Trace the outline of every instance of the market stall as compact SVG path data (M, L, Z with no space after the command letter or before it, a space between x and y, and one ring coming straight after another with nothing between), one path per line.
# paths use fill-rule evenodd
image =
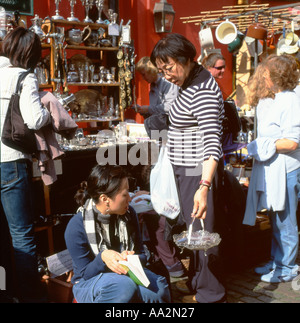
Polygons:
M14 14L12 8L4 9L0 6L0 41L10 29L18 25L27 26L41 37L43 57L35 72L39 81L41 91L51 91L60 101L78 126L75 137L69 140L57 135L57 141L64 154L63 158L57 162L57 180L51 185L44 185L37 167L34 178L37 233L41 241L40 252L44 257L64 249L63 235L66 222L76 212L77 206L74 200L74 195L80 183L86 179L91 169L96 163L107 162L110 158L114 163L124 165L132 176L131 191L148 188L142 176L144 168L155 164L158 153L158 140L149 140L142 123L138 124L133 120L126 120L126 112L135 113L136 102L149 95L140 89L136 98L136 86L142 88L136 81L135 68L136 51L142 57L143 49L135 47L131 27L138 19L134 10L127 10L126 17L119 16L118 1L84 1L64 0L54 0L47 7L48 12L34 12L28 0L24 12ZM174 23L181 26L196 25L195 29L200 27L199 40L201 50L199 61L208 53L221 51L219 47L225 45L233 58L233 91L226 99L234 99L241 119L241 130L237 139L237 147L243 147L255 137L256 125L254 109L248 106L245 99L245 88L250 76L262 57L271 53L297 55L299 49L298 45L300 2L281 6L271 7L267 4L231 5L214 10L202 11L199 15L182 17ZM239 181L245 192L252 165L245 150L237 149L229 156L225 156L226 167ZM270 228L264 213L258 215L257 229L264 231ZM124 9L132 8L128 2L119 5ZM257 231L251 231L252 241L258 237ZM243 239L239 226L237 239ZM255 245L250 256L254 257L257 249ZM127 15L129 11L133 16L128 19ZM138 33L138 28L134 28L134 33ZM149 165L149 156L153 158Z
M114 2L102 1L76 3L72 0L66 1L54 0L47 15L33 12L29 2L25 11L18 15L12 13L16 8L1 11L0 37L4 37L8 29L18 25L26 25L40 36L43 49L43 58L36 71L41 90L52 91L64 105L79 126L74 139L70 141L58 138L60 144L65 153L62 164L62 174L51 188L44 187L46 202L45 212L47 216L53 213L68 213L74 211L74 204L70 208L67 203L59 203L65 200L55 193L57 187L61 187L62 177L68 184L67 192L75 183L71 184L72 179L78 186L80 179L84 179L92 163L96 162L95 156L98 148L108 146L116 147L120 143L130 145L148 140L146 135L129 132L130 126L121 126L125 119L124 112L134 107L136 102L135 87L135 50L131 36L131 19L125 21L118 15L119 9ZM261 55L272 51L293 53L299 46L292 43L298 32L298 7L300 3L296 3L273 7L268 4L259 4L253 3L245 5L228 5L218 9L202 11L199 15L180 17L180 24L200 26L199 38L202 56L212 51L219 51L218 45L227 46L228 52L233 54L235 62L233 73L234 92L228 97L234 99L241 111L242 130L238 139L242 145L252 139L255 132L255 121L253 109L244 103L244 88ZM240 177L251 170L247 167L234 167L242 156L241 150L232 158L232 169ZM65 177L74 165L81 165L80 157L88 165L86 174L82 169L73 170L76 179L70 174ZM34 16L30 19L25 19L25 15Z
M134 78L134 64L135 50L131 38L130 21L123 21L122 17L118 17L118 7L115 3L102 0L77 2L73 0L56 0L47 5L47 16L33 11L33 2L28 1L24 5L0 3L0 42L10 30L18 26L22 26L28 28L39 36L42 44L42 58L35 71L41 92L46 91L52 92L79 127L73 140L67 140L57 135L57 140L65 157L63 164L65 165L71 157L73 165L78 161L77 155L81 153L89 161L89 153L93 152L93 160L96 164L96 150L102 145L114 145L118 142L127 142L127 127L119 125L124 121L124 110L133 105L135 101L133 78ZM49 192L50 188L46 184L43 191L46 200L44 213L47 217L52 213ZM143 139L144 134L137 134L130 139L132 143ZM87 172L82 172L82 179L86 176L91 167L87 167ZM62 170L63 177L67 169L63 165Z

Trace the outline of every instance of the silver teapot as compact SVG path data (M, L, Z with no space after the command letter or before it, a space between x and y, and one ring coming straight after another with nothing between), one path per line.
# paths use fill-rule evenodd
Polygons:
M44 19L40 18L36 13L35 16L32 20L31 18L32 24L32 25L29 29L34 32L40 37L41 41L48 37L49 33L50 34L52 27L52 23L50 18L48 17L47 17ZM50 22L50 27L46 34L46 31L45 33L42 27L46 22L48 19Z
M88 26L87 26L82 30L73 28L66 31L66 40L67 44L72 45L79 45L87 39L91 34L91 28Z

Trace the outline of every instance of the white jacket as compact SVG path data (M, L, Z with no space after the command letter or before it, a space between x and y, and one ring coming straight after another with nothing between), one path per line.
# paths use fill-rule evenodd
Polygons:
M256 212L264 209L276 211L281 211L285 209L286 195L286 170L285 155L276 153L276 144L275 146L276 138L260 137L248 144L248 154L255 158L247 196L246 208L244 217L243 224L254 226L256 219Z
M39 93L39 88L36 76L32 72L24 79L23 87L20 98L20 110L25 124L31 129L37 130L50 122L50 113L41 103ZM15 90L19 74L25 71L24 69L11 66L9 61L6 57L0 56L0 123L0 132L2 135L2 130L11 96ZM31 160L31 155L25 154L21 152L4 145L1 140L1 162L8 162L26 158Z

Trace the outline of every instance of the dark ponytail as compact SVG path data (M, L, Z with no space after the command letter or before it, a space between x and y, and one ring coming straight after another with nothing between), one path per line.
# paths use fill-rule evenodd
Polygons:
M76 193L74 197L74 198L76 202L79 206L83 206L86 201L89 197L87 190L87 181L83 181L82 183L81 181L80 187Z

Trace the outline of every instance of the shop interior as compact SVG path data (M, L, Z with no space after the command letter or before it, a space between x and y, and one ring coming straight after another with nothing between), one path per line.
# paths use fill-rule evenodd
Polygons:
M45 184L36 161L33 168L34 184L36 196L36 232L39 243L40 265L41 275L46 277L53 302L71 302L72 296L67 269L61 277L52 278L47 267L47 258L65 250L64 231L69 220L76 211L74 196L80 183L85 180L100 156L109 159L110 149L116 151L115 160L120 162L120 154L125 152L128 157L131 149L138 144L137 160L141 160L143 152L149 154L157 148L157 142L149 138L144 127L144 117L137 112L136 106L149 104L149 86L135 70L135 65L141 57L150 55L155 43L169 32L181 33L193 42L198 52L198 61L211 52L221 52L226 61L226 72L219 84L225 100L233 100L241 121L241 127L236 139L238 149L224 155L225 168L235 174L246 195L253 161L247 155L246 146L256 135L255 109L247 105L245 89L248 81L260 60L271 53L287 53L299 59L300 2L291 1L259 1L228 0L209 2L190 0L157 0L143 1L121 0L104 0L88 1L60 0L42 1L30 0L11 5L0 0L0 44L8 29L16 25L24 26L39 34L42 44L43 58L35 71L42 91L52 91L79 126L72 140L56 137L65 154L62 158L55 161L57 179L49 185ZM238 256L245 252L246 266L261 261L269 251L270 227L267 216L262 212L257 215L257 222L254 228L243 228L240 217L232 226L232 245L237 246L232 255ZM147 166L139 164L133 165L124 162L131 176L130 190L149 190L149 183L146 179ZM242 247L245 241L247 248Z

